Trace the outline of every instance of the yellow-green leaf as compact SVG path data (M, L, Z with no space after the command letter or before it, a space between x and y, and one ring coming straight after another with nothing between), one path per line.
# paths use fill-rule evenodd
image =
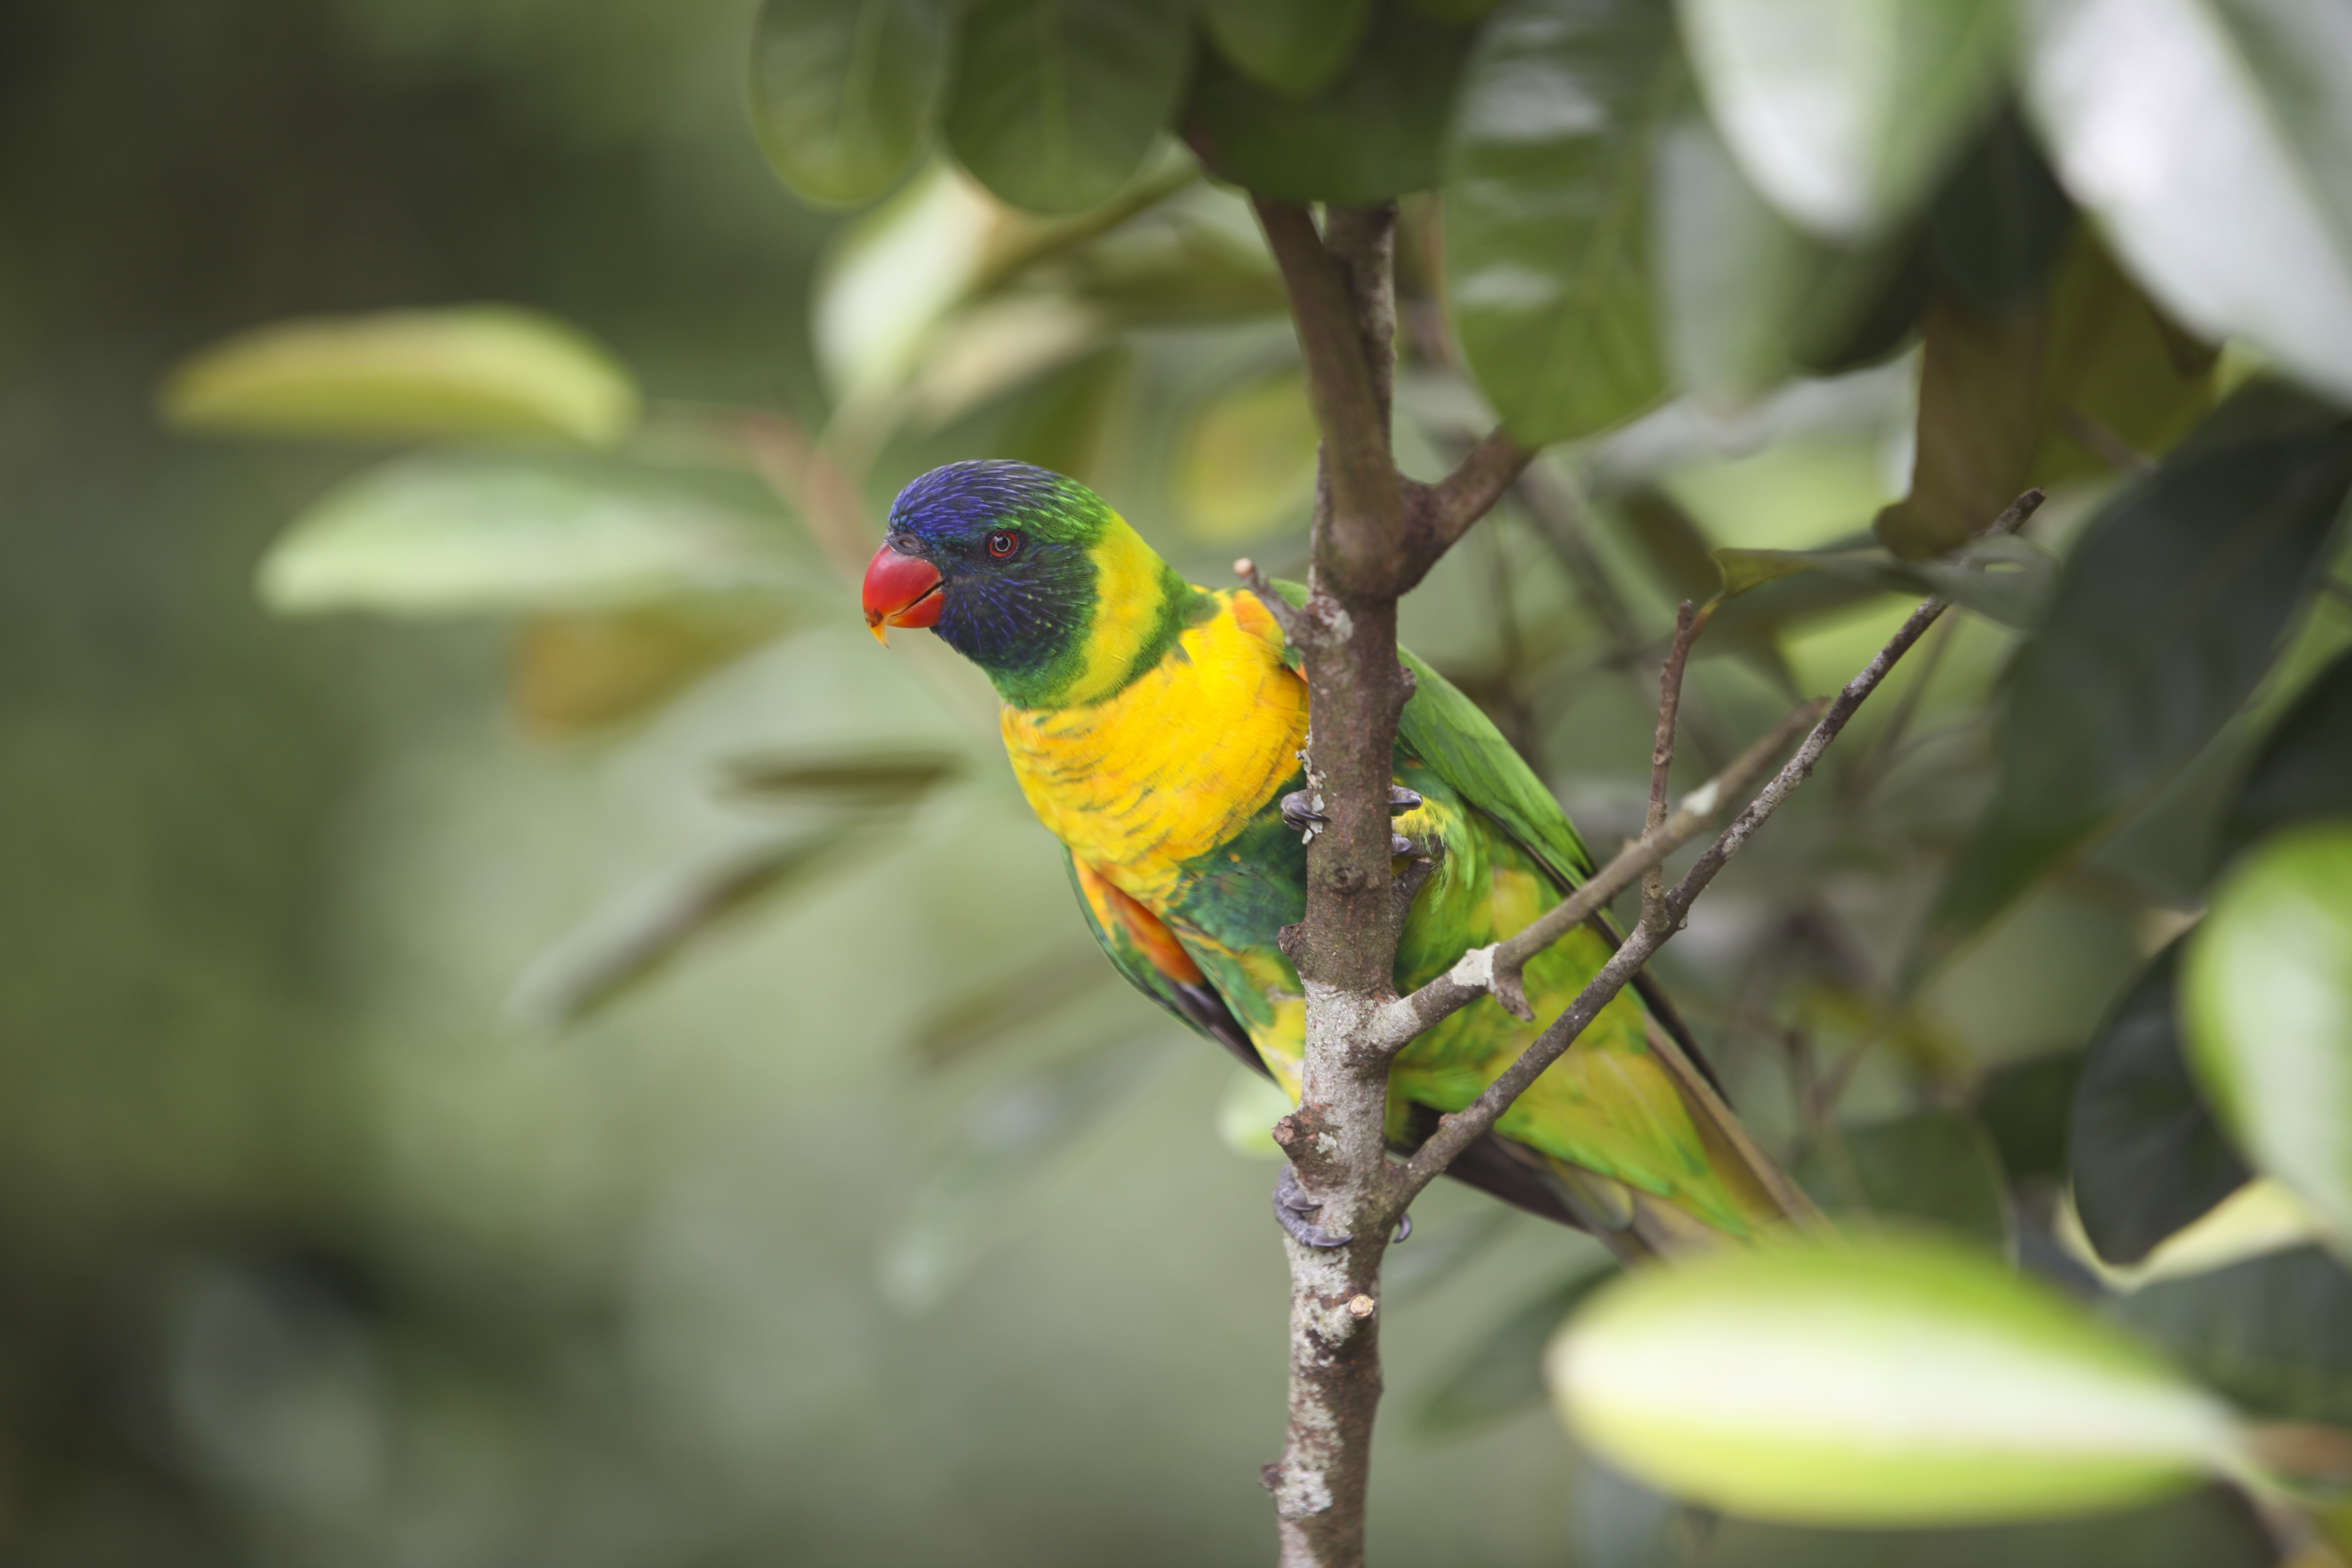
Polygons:
M1834 1525L1939 1524L2049 1517L2113 1508L2183 1489L2238 1460L2239 1435L2230 1412L2135 1340L1984 1255L1918 1239L1865 1243L1798 1242L1722 1254L1623 1279L1570 1321L1548 1353L1549 1378L1566 1420L1605 1459L1664 1489L1750 1517Z
M2208 919L2189 938L2182 973L2182 1006L2191 1065L2208 1099L2240 1149L2257 1165L2307 1199L2329 1225L2340 1247L2352 1254L2352 824L2338 820L2290 829L2257 845L2216 889Z
M293 320L255 329L201 352L178 366L163 388L162 407L167 422L185 429L291 437L334 437L396 440L444 437L555 437L592 446L611 444L635 426L640 395L629 374L608 351L572 327L536 312L496 305Z

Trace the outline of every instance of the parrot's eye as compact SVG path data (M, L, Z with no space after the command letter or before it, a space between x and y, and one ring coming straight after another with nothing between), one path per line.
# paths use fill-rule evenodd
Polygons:
M1000 559L1009 558L1020 549L1021 536L1016 532L1006 531L990 532L986 540L986 547L990 556Z

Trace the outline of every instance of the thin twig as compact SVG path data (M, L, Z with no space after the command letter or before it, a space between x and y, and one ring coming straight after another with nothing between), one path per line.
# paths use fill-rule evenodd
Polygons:
M1676 629L1667 655L1661 667L1658 709L1645 833L1654 833L1665 822L1670 773L1675 749L1677 719L1686 663L1697 626L1694 604L1685 598L1678 606ZM1654 864L1643 876L1643 909L1644 921L1661 918L1665 892L1662 864Z

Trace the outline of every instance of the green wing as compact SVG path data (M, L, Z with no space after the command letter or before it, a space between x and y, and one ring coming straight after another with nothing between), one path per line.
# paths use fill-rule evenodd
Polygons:
M1414 676L1417 689L1400 717L1399 740L1472 805L1488 816L1568 888L1576 887L1591 871L1591 857L1558 802L1485 713L1464 693L1416 655L1400 647L1401 661ZM1302 584L1278 580L1271 585L1294 605L1304 604L1307 591ZM1286 648L1285 658L1296 668L1300 661L1295 650Z

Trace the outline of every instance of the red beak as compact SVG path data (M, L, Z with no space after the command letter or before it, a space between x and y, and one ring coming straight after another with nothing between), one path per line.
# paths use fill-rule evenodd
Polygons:
M942 576L933 564L885 544L871 561L862 586L866 622L876 637L887 646L887 626L928 627L937 623L944 610Z

